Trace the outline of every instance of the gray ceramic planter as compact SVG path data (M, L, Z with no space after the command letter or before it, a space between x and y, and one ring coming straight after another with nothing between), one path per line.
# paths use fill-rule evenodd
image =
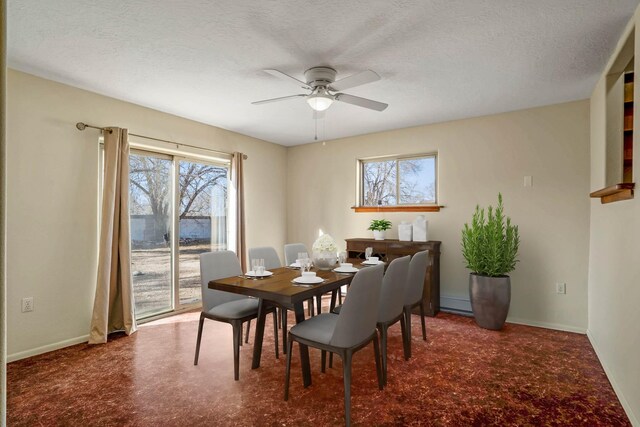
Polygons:
M483 328L494 330L498 330L502 329L508 314L510 303L511 288L509 276L493 277L479 275L471 273L469 282L470 300L476 323Z

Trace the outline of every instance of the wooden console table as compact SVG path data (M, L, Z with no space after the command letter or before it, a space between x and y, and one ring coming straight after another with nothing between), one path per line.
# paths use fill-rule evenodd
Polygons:
M349 258L365 258L364 252L367 247L373 247L373 256L377 256L383 261L388 262L400 257L413 254L425 250L429 250L429 263L425 277L424 285L423 298L425 305L426 314L430 316L434 316L440 311L440 276L439 267L440 249L441 241L416 242L410 241L401 241L394 239L377 240L364 238L353 238L351 239L345 239Z

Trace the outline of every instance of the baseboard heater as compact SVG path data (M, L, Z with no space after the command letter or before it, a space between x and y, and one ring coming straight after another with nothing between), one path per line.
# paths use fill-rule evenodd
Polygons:
M466 316L472 316L472 311L471 306L469 300L464 298L451 296L441 296L440 301L440 310L444 312Z

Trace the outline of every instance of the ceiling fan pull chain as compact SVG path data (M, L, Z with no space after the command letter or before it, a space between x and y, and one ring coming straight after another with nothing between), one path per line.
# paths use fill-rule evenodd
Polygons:
M314 140L316 141L318 140L317 133L317 127L318 119L316 115L314 122L315 122L315 135Z

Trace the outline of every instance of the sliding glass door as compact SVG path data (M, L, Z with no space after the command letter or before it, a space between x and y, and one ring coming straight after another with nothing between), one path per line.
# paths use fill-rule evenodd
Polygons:
M136 318L140 319L198 304L201 300L201 289L199 269L199 253L227 249L228 176L229 170L228 165L141 151L133 151L130 155L130 207L133 285L136 313Z
M179 192L178 198L179 222L178 226L179 232L179 273L177 278L179 285L179 305L198 303L201 299L201 289L199 265L199 255L204 252L227 249L227 198L228 168L193 160L179 160L178 184Z
M172 217L172 159L167 156L145 153L131 153L130 158L130 211L132 266L131 266L136 314L137 319L158 313L173 310L172 265L172 254L170 241Z

